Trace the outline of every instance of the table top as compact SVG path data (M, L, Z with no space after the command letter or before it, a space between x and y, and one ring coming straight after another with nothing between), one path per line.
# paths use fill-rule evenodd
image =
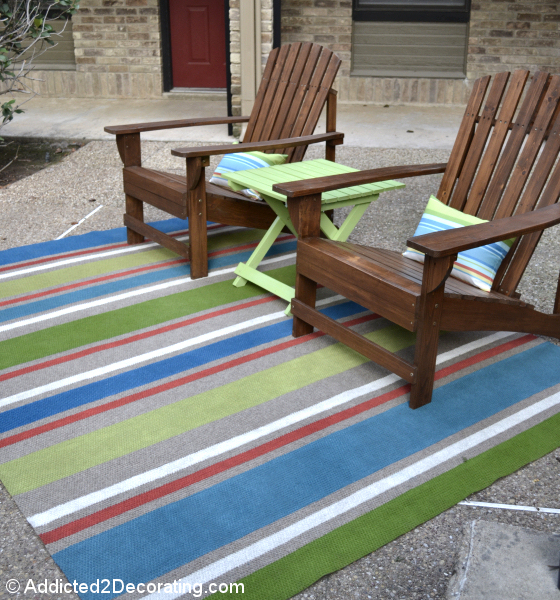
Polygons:
M240 171L224 175L234 190L238 190L250 188L265 196L286 202L286 197L272 190L274 184L354 172L359 171L357 169L323 159L312 160ZM354 186L338 190L327 192L322 195L322 204L338 201L358 199L391 190L405 187L405 184L392 180L381 182Z

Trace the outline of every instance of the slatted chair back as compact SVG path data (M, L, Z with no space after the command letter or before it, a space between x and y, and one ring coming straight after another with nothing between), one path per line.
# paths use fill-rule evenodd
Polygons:
M437 195L439 200L454 208L486 220L501 218L523 213L555 203L560 198L560 164L558 160L560 148L560 76L552 76L544 72L537 72L527 85L529 71L519 70L512 75L505 73L497 74L489 90L490 75L476 81L453 149ZM542 232L537 232L518 239L503 262L495 279L493 289L510 296L517 296L515 291L539 240Z
M274 49L269 56L243 140L245 142L267 141L311 135L314 131L338 71L341 61L335 54L319 45L310 43L294 43ZM275 152L288 154L288 162L301 161L308 146L293 148L279 149Z

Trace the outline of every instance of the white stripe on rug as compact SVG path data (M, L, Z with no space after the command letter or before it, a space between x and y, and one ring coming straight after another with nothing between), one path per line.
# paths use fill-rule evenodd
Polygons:
M54 260L44 264L7 272L0 275L0 280L24 275L43 270L53 269L86 261L90 261L107 258L113 256L137 251L141 251L159 246L159 244L151 241L146 243L132 245L109 251L104 251L66 259ZM233 227L213 227L217 231L212 231L208 227L208 235L212 236L217 234L226 233L240 228ZM189 237L188 235L181 235L176 238L178 241L183 240Z
M399 380L398 376L392 374L375 381L341 393L310 407L303 409L256 429L211 446L103 489L88 494L29 517L28 520L33 527L41 527L63 517L115 496L132 490L204 461L211 459L268 435L340 406L356 398L383 388ZM499 340L513 334L503 332L499 332L439 355L435 363L440 364L448 360Z
M184 285L192 282L191 277L185 277L147 287L117 295L81 304L27 319L17 321L0 327L0 332L11 330L39 322L45 321L69 314L86 310L120 301L125 299L150 293L181 285ZM296 256L294 252L277 257L265 260L260 263L260 266L266 265L285 260ZM217 271L210 272L208 278L214 277L234 272L237 266Z
M108 374L119 370L128 368L193 346L255 326L271 321L286 317L284 311L281 311L244 321L218 330L211 331L205 334L165 347L161 348L88 371L81 373L18 393L0 400L0 408L24 400L68 386ZM334 296L317 302L317 306L335 302L343 298L339 296Z
M213 581L229 572L246 564L287 543L320 525L332 520L390 490L439 466L494 437L555 406L560 404L560 392L551 396L457 442L435 453L396 473L370 485L333 504L310 515L278 532L197 571L177 581L178 586L196 583L204 585ZM157 592L143 597L152 600L173 600L183 593L173 593Z

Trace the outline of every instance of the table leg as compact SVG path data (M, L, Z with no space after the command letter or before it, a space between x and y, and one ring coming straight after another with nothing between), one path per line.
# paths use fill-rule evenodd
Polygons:
M242 273L247 273L247 268L254 270L256 269L284 227L284 223L280 217L277 217L265 234L249 258L246 263L240 263L234 272L239 276L234 280L233 285L237 287L242 287L247 283L247 279L241 276Z
M367 209L370 203L359 204L354 206L343 223L339 228L335 236L330 239L337 241L346 241ZM374 201L376 198L373 198Z
M322 232L323 232L327 239L335 239L338 233L338 229L333 223L331 219L322 211L320 218L320 228Z

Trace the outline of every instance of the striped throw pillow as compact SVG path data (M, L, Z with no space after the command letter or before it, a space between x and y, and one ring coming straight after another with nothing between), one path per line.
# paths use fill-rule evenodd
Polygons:
M512 238L508 240L497 242L462 252L458 253L451 276L466 282L485 291L490 291L499 266L516 239ZM437 198L431 196L414 236L415 236L487 222L477 217L465 214L440 202ZM408 248L402 255L419 262L424 262L424 254L412 248Z
M251 169L284 164L288 155L280 154L268 154L258 151L251 152L241 152L224 155L209 181L214 184L224 187L228 187L228 180L224 175L228 173ZM239 191L253 200L263 200L255 190L249 189Z

